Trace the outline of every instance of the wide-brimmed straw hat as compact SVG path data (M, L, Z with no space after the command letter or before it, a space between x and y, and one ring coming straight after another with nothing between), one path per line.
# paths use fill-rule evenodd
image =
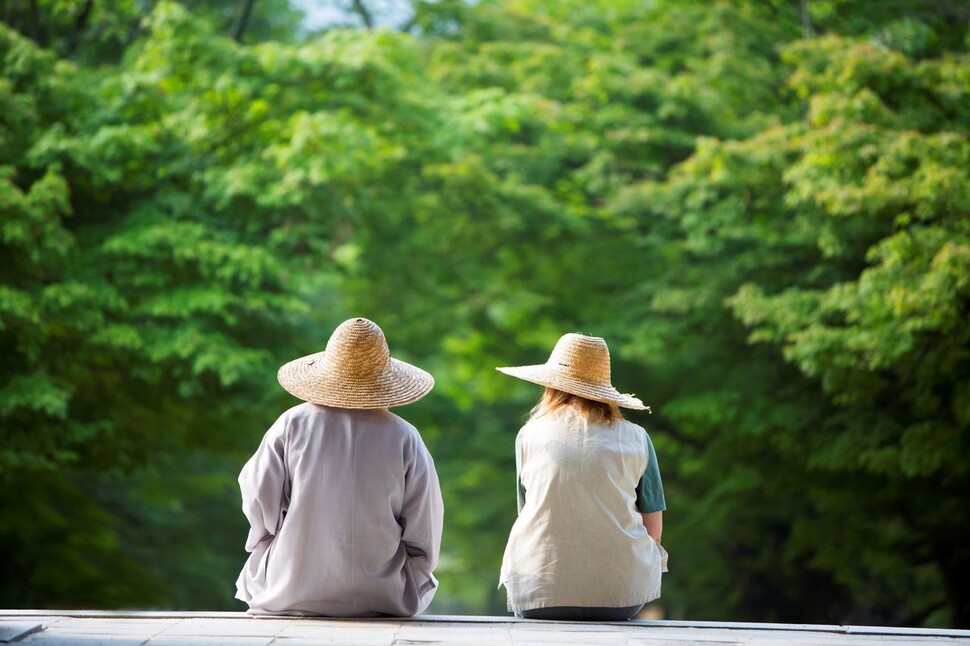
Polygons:
M546 363L526 366L496 368L501 372L527 381L559 390L596 401L614 404L621 407L639 410L650 410L632 394L623 394L612 387L609 350L604 339L570 332L560 338Z
M433 389L434 379L429 373L408 363L392 358L383 332L377 324L365 318L356 318L345 321L333 332L324 351L298 358L283 365L278 372L278 380L285 390L302 400L333 407L359 409L371 409L405 405L417 401Z

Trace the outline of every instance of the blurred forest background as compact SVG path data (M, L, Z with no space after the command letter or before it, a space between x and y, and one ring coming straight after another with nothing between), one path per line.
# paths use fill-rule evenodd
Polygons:
M497 569L515 510L513 439L539 388L500 375L494 366L543 362L559 334L575 330L609 339L616 385L653 405L654 416L632 415L655 439L667 488L665 543L672 557L660 605L668 618L970 626L970 4L953 0L462 0L329 3L337 18L310 30L304 14L312 0L0 0L0 582L0 607L240 609L232 585L244 559L245 525L234 478L274 418L295 402L274 381L280 363L322 348L335 325L353 315L369 316L385 328L393 354L432 371L439 384L428 398L399 412L420 428L438 464L448 510L436 612L504 614Z

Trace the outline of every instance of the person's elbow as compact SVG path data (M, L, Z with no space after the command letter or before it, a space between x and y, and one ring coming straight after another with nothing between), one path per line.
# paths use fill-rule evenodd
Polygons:
M648 534L657 542L660 543L661 541L663 526L663 511L655 511L657 512L643 513L641 514L643 522Z

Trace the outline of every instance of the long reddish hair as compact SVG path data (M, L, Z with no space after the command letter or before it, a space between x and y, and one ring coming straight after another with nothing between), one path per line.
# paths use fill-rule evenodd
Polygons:
M566 408L571 409L590 422L610 422L624 418L618 407L614 404L596 401L546 386L544 393L538 402L530 412L530 418L536 418L547 415Z

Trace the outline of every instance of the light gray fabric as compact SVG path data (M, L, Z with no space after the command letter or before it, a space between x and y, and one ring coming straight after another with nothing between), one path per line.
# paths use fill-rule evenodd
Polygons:
M239 475L244 512L251 526L245 549L251 554L239 576L236 597L248 603L251 613L341 616L412 615L425 610L435 594L437 582L432 573L438 561L443 519L443 503L433 461L415 427L387 410L348 410L303 403L285 412L266 433L259 448Z
M563 606L623 608L650 602L660 596L661 573L667 570L667 552L648 535L635 505L635 488L647 465L649 452L645 430L627 420L617 420L610 423L591 423L568 410L531 420L520 430L516 442L517 470L526 493L524 506L510 533L503 560L500 581L508 591L510 609L519 613L530 609Z
M666 510L666 506L659 464L653 444L648 433L647 438L648 459L645 473L641 477L636 488L636 508L641 513L650 513ZM526 492L518 473L517 474L517 510L520 514L525 504Z

